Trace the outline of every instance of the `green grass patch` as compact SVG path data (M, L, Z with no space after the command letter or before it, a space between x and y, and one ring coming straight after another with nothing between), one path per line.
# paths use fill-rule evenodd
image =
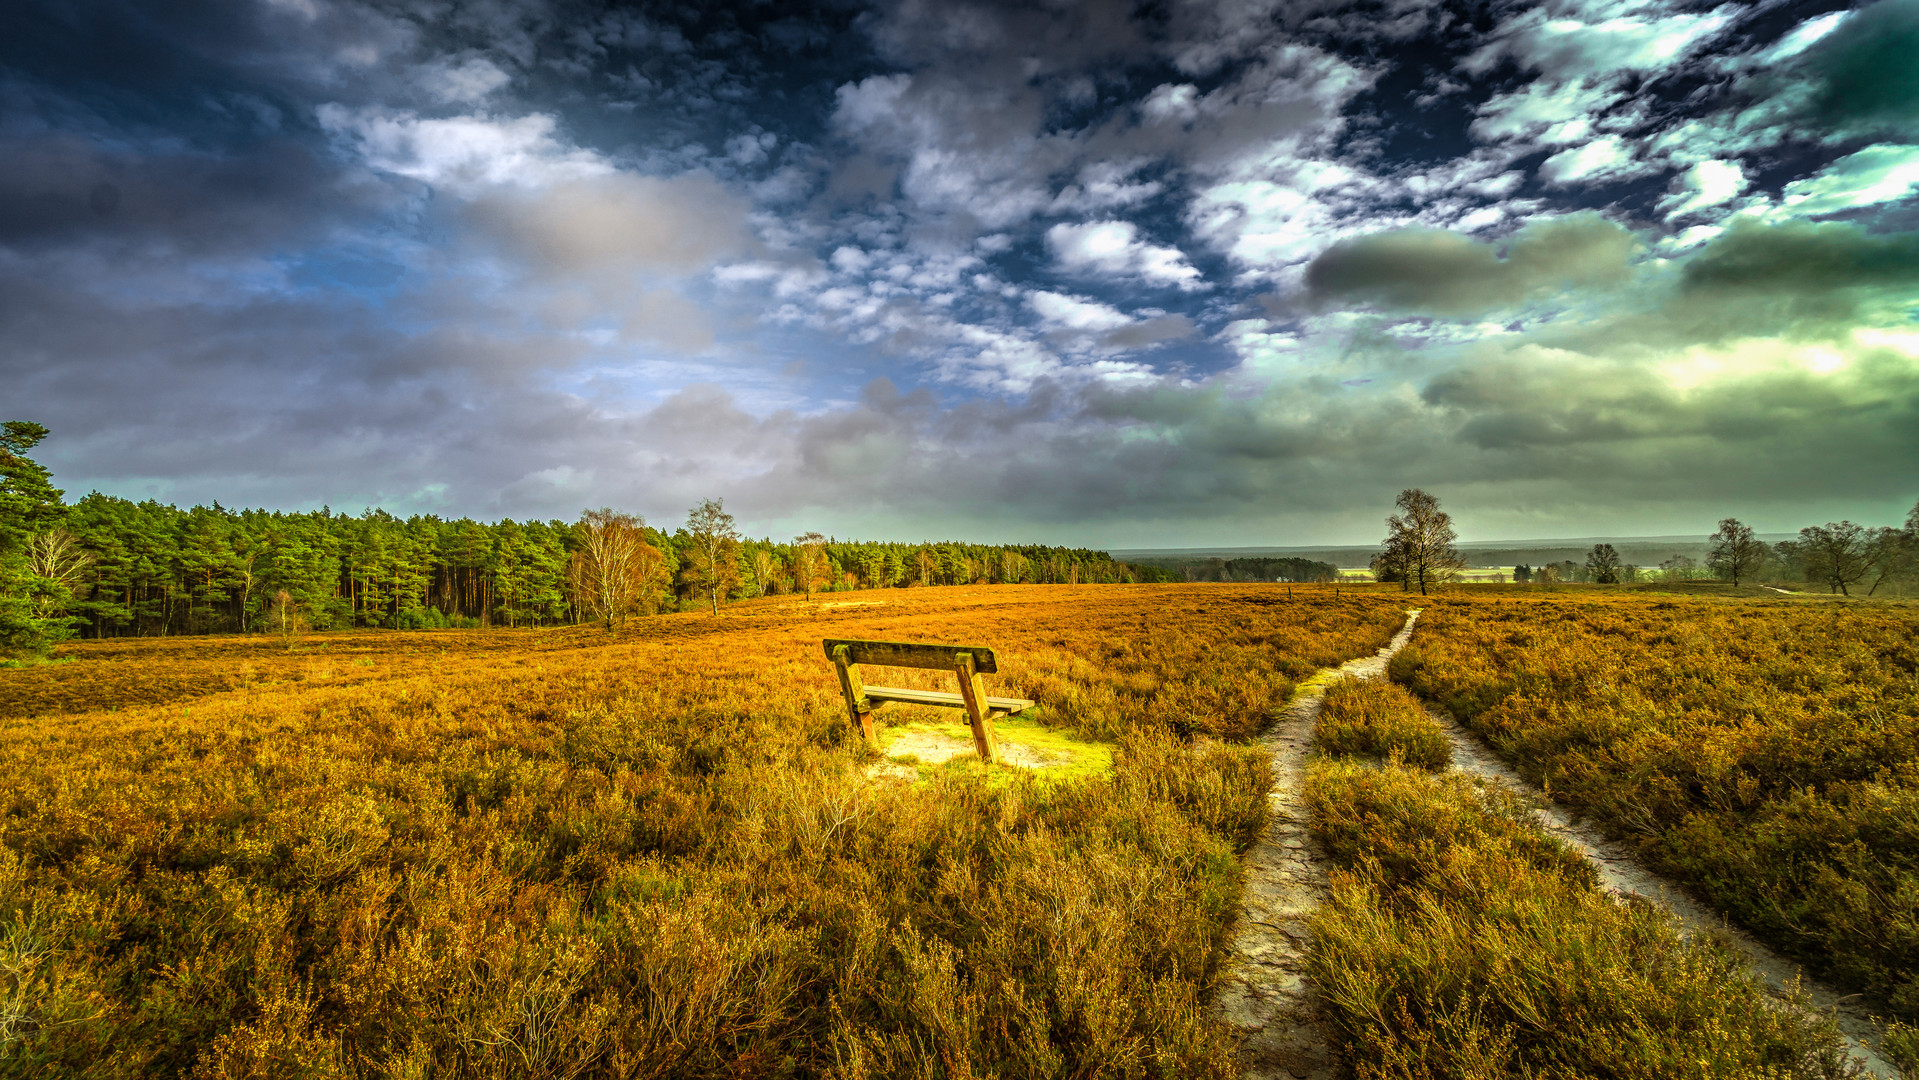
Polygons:
M1047 726L1040 715L1044 707L1038 706L1021 713L992 720L994 731L1003 754L1010 744L1030 749L1049 761L1040 768L1020 769L1044 780L1061 781L1107 775L1112 769L1117 748L1115 742L1081 738L1074 729ZM944 762L926 763L911 751L893 755L892 748L910 733L934 734L972 747L971 727L962 719L948 719L936 715L950 710L916 709L921 715L896 724L882 724L878 732L881 752L898 763L919 765L923 779L942 770L979 767L977 756L969 749Z

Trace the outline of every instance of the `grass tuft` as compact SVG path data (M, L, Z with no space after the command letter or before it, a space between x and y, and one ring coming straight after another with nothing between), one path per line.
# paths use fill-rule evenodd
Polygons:
M1451 762L1450 742L1440 724L1428 714L1417 698L1398 685L1382 680L1347 679L1335 683L1326 693L1316 726L1315 745L1323 753L1337 756L1356 755L1395 760L1424 769L1445 769Z

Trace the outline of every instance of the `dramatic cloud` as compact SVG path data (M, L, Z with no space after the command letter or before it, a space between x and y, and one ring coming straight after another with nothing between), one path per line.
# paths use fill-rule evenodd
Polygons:
M1843 20L1806 52L1806 69L1813 77L1812 110L1817 119L1843 134L1919 136L1919 66L1911 61L1919 52L1919 0L1882 0Z
M1022 4L994 0L580 7L567 0L511 0L443 8L364 0L256 0L221 9L29 0L0 40L0 376L10 415L54 428L43 454L66 488L192 501L548 518L612 503L670 523L697 499L719 495L752 531L1061 540L1119 546L1369 541L1398 489L1431 488L1476 536L1704 531L1729 512L1771 529L1840 517L1892 521L1919 493L1919 21L1919 0L1805 6L1641 0L1387 0Z
M1340 242L1313 261L1304 275L1309 292L1320 304L1359 303L1394 311L1472 316L1520 302L1543 290L1614 285L1625 279L1635 240L1627 230L1594 215L1533 223L1517 233L1504 256L1492 245L1440 230L1408 230L1377 234Z

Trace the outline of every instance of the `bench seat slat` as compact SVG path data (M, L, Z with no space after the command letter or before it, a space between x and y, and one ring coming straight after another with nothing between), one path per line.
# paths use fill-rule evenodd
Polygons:
M893 642L850 639L823 639L825 655L831 660L837 647L844 646L848 649L848 662L856 664L947 670L953 671L958 653L968 652L973 655L976 668L982 674L997 674L996 657L992 649L981 646L955 646L920 643Z
M964 698L958 693L872 686L865 686L864 692L867 699L872 703L892 702L964 709ZM1025 699L987 697L985 701L988 709L1010 713L1018 713L1032 707L1036 702Z

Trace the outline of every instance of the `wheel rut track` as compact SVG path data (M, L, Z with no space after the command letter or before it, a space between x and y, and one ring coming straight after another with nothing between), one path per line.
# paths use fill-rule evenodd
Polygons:
M1510 768L1477 734L1470 732L1443 711L1427 706L1427 711L1445 728L1452 745L1453 768L1500 785L1520 795L1533 810L1538 825L1586 859L1597 871L1603 889L1619 898L1631 897L1647 901L1672 914L1686 934L1715 932L1742 955L1771 993L1783 997L1792 987L1800 987L1817 1011L1831 1015L1845 1040L1847 1051L1863 1065L1867 1075L1899 1080L1901 1072L1881 1056L1882 1032L1874 1018L1858 1004L1857 995L1848 995L1808 975L1798 963L1776 953L1730 923L1716 911L1694 900L1675 882L1646 869L1626 847L1605 837L1599 830L1568 812Z
M1275 783L1269 792L1269 822L1244 860L1245 876L1241 915L1234 929L1217 1004L1218 1014L1242 1036L1242 1075L1249 1080L1333 1080L1343 1073L1317 1027L1316 997L1306 973L1311 917L1324 897L1324 858L1312 836L1303 791L1306 758L1326 690L1341 678L1377 678L1410 638L1418 613L1414 610L1389 644L1373 655L1320 671L1300 686L1278 720L1260 741L1271 753Z
M1420 610L1414 609L1389 644L1373 655L1320 671L1301 686L1261 742L1270 752L1275 783L1269 792L1269 823L1246 856L1242 910L1230 943L1215 1010L1241 1036L1242 1076L1247 1080L1336 1080L1344 1073L1317 1027L1316 995L1306 972L1311 917L1325 896L1324 857L1313 838L1303 793L1307 759L1326 690L1343 678L1376 679L1410 639ZM1715 931L1739 951L1776 995L1798 986L1819 1011L1832 1015L1852 1055L1870 1076L1900 1080L1900 1072L1881 1056L1881 1030L1856 1000L1808 976L1798 964L1777 954L1692 899L1674 883L1645 869L1626 849L1567 813L1503 762L1489 747L1443 712L1427 706L1449 735L1453 768L1502 785L1522 796L1533 808L1540 826L1566 843L1595 867L1603 888L1619 897L1639 897L1673 914L1685 933Z

